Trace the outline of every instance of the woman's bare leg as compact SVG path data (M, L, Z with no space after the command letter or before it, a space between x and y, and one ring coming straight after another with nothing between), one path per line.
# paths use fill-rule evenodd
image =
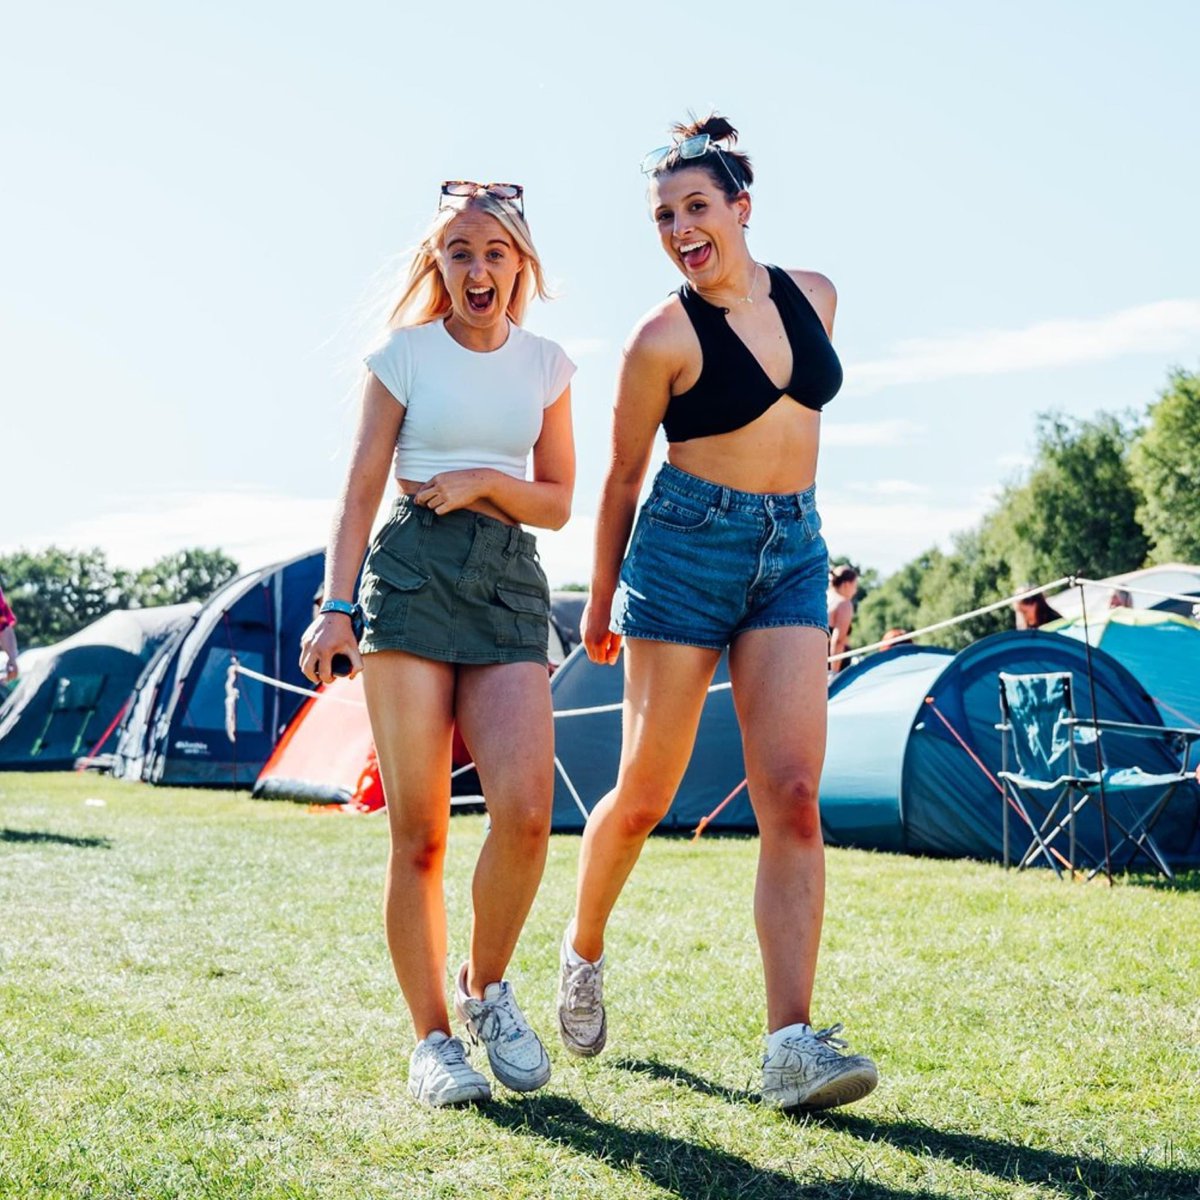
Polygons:
M827 638L823 630L801 627L751 630L738 637L731 650L730 663L734 700L741 728L750 799L759 825L760 849L755 895L755 919L765 975L768 1027L772 1031L797 1022L810 1023L810 1009L824 910L824 849L818 806L818 788L825 750L827 693L826 670Z
M553 797L553 722L547 669L537 663L518 663L460 668L456 711L463 735L472 752L491 819L491 828L478 859L473 882L473 912L467 983L469 993L480 999L487 984L502 981L540 883L546 859Z
M609 916L650 832L667 812L687 767L708 688L720 656L720 651L641 639L626 639L624 646L625 681L622 749L617 784L594 808L587 821L581 847L573 946L579 955L596 962L603 952L605 929Z
M394 969L419 1041L435 1030L451 1032L445 994L446 920L443 890L443 864L448 830L455 666L425 659L399 651L381 651L364 656L364 688L386 796L391 843L385 886L385 929Z

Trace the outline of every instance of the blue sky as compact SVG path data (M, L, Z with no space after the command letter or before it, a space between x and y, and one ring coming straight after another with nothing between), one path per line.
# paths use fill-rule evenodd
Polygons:
M431 215L441 178L512 179L527 185L527 214L559 299L530 311L529 327L563 341L580 365L574 390L580 473L572 524L541 542L551 581L585 580L618 354L634 320L680 281L656 244L636 163L687 110L716 106L737 124L758 171L750 246L761 260L826 272L841 295L835 335L848 383L826 412L819 489L830 549L886 571L975 521L1029 455L1039 411L1143 410L1175 364L1200 369L1200 238L1196 229L1199 6L1188 3L945 3L493 5L115 2L102 6L51 2L10 12L0 66L0 385L6 424L1 549L102 545L116 561L135 566L184 545L221 545L248 567L322 543L352 435L357 352L370 337L372 305Z

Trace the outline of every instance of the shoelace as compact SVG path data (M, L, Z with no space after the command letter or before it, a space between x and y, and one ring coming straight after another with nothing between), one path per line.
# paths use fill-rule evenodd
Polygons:
M573 1011L581 1009L590 1012L595 1010L599 1005L598 995L600 978L598 970L589 964L582 964L569 974L567 992L567 1008Z
M452 1076L456 1077L464 1071L473 1071L467 1059L465 1049L459 1039L451 1038L434 1046L434 1051L438 1060Z
M834 1049L839 1050L848 1048L849 1042L837 1036L844 1028L841 1022L834 1025L813 1033L813 1037L818 1041Z
M527 1027L512 1005L510 993L494 1001L485 1002L486 1006L484 1014L478 1025L478 1038L483 1041L497 1040L514 1041L521 1037L527 1031Z

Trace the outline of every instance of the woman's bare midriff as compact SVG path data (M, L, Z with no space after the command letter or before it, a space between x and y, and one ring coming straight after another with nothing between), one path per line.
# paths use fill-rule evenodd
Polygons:
M793 493L807 490L815 481L819 444L820 414L799 404L785 395L755 421L735 431L669 444L667 460L680 470L717 484L750 493Z
M486 500L479 500L463 507L468 511L472 511L496 519L507 525L515 525L520 524ZM401 479L396 479L397 485L400 491L410 496L415 496L424 486L424 482Z

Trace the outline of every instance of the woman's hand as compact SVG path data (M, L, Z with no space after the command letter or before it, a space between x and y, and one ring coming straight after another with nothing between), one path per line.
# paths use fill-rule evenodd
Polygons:
M343 653L351 663L350 678L354 678L362 669L362 660L353 631L350 616L344 613L330 612L318 615L303 634L299 664L302 675L315 683L331 683L334 677L332 662L335 655Z
M415 503L422 505L441 515L463 508L487 496L490 470L482 468L442 472L434 476L421 486L414 496Z
M595 596L590 596L585 606L581 621L581 630L584 646L590 660L600 665L613 665L617 661L623 636L614 633L609 629L611 602L598 602Z

